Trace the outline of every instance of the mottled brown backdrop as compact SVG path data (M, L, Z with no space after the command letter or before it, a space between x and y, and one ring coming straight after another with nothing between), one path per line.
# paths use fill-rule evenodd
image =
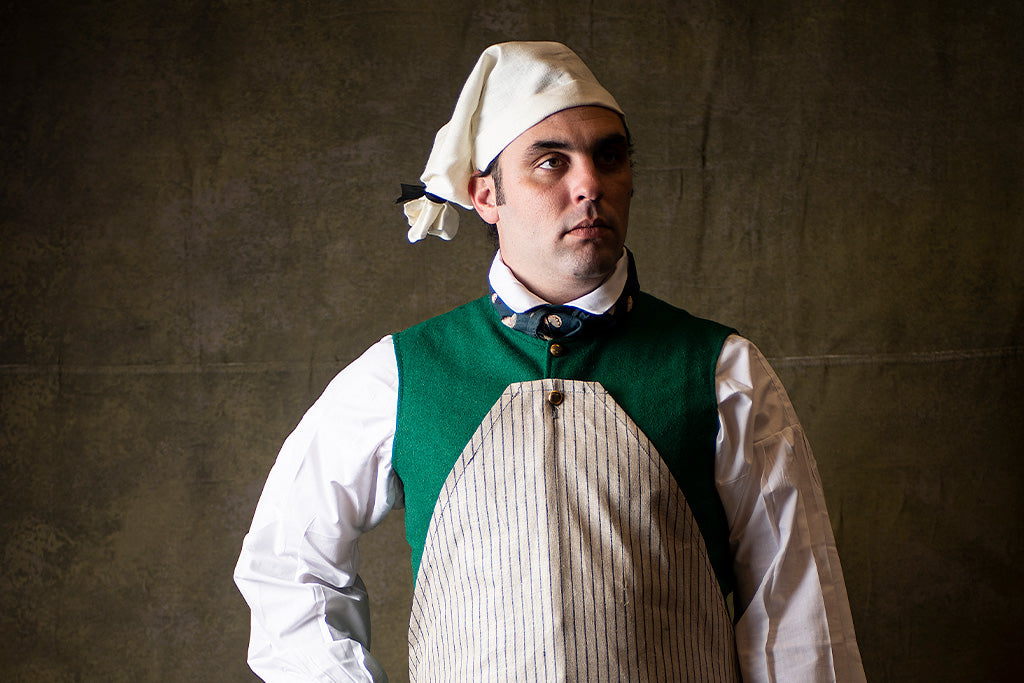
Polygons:
M246 681L247 610L231 581L233 563L276 448L335 372L381 336L482 294L492 245L470 216L456 242L407 245L396 191L419 175L435 130L447 119L462 81L482 47L506 39L558 39L574 47L625 107L636 144L636 194L629 238L645 288L691 311L735 326L762 346L785 380L815 448L844 565L865 667L873 681L1012 680L1022 672L1024 523L1024 116L1024 9L1015 1L880 0L475 2L44 1L0 4L0 548L0 679L7 681ZM410 576L399 513L364 543L365 577L374 601L374 650L403 681Z

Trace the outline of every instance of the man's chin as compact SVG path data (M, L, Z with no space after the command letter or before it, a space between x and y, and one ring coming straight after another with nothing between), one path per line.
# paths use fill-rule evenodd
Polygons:
M590 281L604 281L614 270L621 252L621 247L617 256L605 251L588 255L577 254L572 264L571 271L576 279Z

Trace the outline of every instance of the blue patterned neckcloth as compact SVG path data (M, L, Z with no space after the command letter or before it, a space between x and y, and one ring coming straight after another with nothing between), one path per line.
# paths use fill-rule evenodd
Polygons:
M632 310L635 296L640 290L632 253L627 250L628 264L627 280L622 292L614 305L605 314L594 314L575 307L562 305L540 305L521 313L516 313L491 289L491 301L503 324L510 328L544 340L562 339L587 336L605 331L620 321Z

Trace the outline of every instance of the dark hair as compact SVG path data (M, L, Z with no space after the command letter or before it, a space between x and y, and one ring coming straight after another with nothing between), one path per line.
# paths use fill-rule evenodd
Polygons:
M502 182L502 178L499 161L500 157L500 152L488 165L486 169L480 173L481 177L491 176L495 186L495 204L498 206L503 205L505 201Z
M480 177L492 176L495 187L495 201L496 205L502 205L505 201L503 190L500 167L499 163L500 153L490 162L485 170L479 173ZM487 227L488 235L492 243L493 248L497 249L499 246L498 234L496 225L484 222Z

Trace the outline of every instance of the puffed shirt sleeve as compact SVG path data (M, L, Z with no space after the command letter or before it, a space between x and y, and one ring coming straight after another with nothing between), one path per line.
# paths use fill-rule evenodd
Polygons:
M340 373L325 390L285 442L269 474L235 570L235 582L252 611L249 666L268 683L323 681L387 681L387 676L369 651L369 618L366 591L358 575L357 538L378 524L391 509L403 505L401 484L390 463L397 403L397 369L391 337L385 337Z
M748 683L767 681L864 681L864 676L843 577L815 460L783 386L763 356L750 341L733 334L724 344L717 368L716 383L720 423L717 446L716 485L727 515L737 588L735 598L737 647L743 680Z

